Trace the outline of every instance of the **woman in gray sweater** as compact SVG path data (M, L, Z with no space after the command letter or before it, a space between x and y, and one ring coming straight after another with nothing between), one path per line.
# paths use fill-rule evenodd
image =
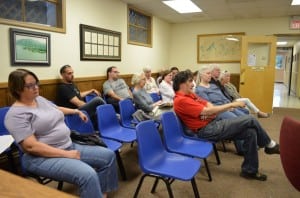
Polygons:
M135 104L138 109L142 109L144 112L149 113L156 109L158 109L154 107L157 107L162 104L162 101L160 100L154 103L149 93L148 94L144 87L146 82L146 78L144 73L140 73L142 74L134 74L132 78L132 85L134 86L133 91L133 100Z

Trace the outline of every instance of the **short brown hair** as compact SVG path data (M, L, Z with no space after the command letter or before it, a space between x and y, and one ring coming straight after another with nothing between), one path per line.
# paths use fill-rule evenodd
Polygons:
M66 68L70 68L72 66L68 65L63 65L60 69L60 74L66 73L65 72Z
M107 80L109 78L109 74L112 70L114 68L118 68L115 66L110 66L112 67L108 67L106 72Z
M171 73L173 72L170 70L164 70L161 75L163 77L161 78L159 83L163 82L161 81L164 80L165 76L166 76Z
M28 70L24 69L18 69L14 71L13 71L9 74L8 83L8 87L11 95L17 100L21 99L20 98L20 91L21 93L24 89L25 83L25 77L29 75L33 76L38 84L39 80L37 76L32 72Z

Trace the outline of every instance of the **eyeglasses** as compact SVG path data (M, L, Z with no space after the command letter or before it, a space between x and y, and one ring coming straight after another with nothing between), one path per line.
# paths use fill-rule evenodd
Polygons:
M119 73L119 71L112 71L112 73Z
M25 88L32 89L39 88L39 82L35 83L25 84L24 86Z

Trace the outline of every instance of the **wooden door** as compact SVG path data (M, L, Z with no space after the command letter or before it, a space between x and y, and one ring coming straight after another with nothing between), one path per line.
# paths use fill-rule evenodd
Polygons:
M240 94L244 97L250 98L251 101L262 111L270 113L272 112L273 96L274 87L275 69L276 45L276 36L242 36L242 47L240 73Z

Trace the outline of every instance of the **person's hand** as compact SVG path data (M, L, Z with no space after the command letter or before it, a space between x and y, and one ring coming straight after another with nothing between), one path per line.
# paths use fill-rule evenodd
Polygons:
M92 88L92 92L96 93L99 97L100 93L97 91L99 90L93 89Z
M85 122L89 121L88 120L88 117L81 111L80 110L78 114L82 121L83 120Z
M66 159L67 158L78 159L79 161L80 157L80 152L77 150L67 150L65 154Z
M161 105L163 103L162 100L160 100L156 102L152 105L155 106L153 107Z
M231 103L234 108L239 107L245 107L245 103L241 101L236 101Z

